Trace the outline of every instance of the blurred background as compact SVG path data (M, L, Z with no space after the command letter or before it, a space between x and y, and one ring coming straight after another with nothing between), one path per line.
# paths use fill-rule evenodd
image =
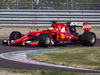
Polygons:
M0 9L25 9L40 10L100 10L100 0L0 0Z

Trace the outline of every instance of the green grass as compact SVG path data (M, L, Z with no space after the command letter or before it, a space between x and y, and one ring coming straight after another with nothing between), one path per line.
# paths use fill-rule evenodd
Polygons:
M2 69L4 68L0 69L1 73L3 71L7 71L11 73L19 73L23 74L27 73L33 75L100 75L100 74L98 74L92 73L94 74L90 73L92 74L86 73L82 73L68 72L57 71L53 71L45 70L46 71L42 70L31 70L17 69Z
M40 54L36 54L32 56L32 58L37 60L40 61L50 63L61 65L74 66L72 67L86 68L100 70L100 47L86 47L84 48L78 48L64 49L60 50L50 51L44 52Z

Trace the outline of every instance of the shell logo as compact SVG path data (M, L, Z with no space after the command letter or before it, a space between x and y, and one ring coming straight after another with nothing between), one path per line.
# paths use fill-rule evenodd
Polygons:
M63 34L61 34L61 39L64 39L65 37L65 35Z

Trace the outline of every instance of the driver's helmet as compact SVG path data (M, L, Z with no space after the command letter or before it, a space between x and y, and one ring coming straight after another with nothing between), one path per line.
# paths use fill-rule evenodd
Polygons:
M57 24L52 24L52 27L55 28L57 27Z
M56 27L57 23L57 21L52 21L52 25L51 25L54 29Z

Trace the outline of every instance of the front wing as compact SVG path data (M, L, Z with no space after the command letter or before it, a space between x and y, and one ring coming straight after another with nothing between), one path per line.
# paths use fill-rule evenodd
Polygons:
M14 45L18 45L21 46L19 45L24 46L24 45L33 46L38 45L39 41L27 41L23 42L21 44L21 42L16 44L12 44ZM71 43L71 41L59 41L58 43L52 40L51 39L50 45L60 44ZM7 40L2 40L2 44L7 45L12 45L11 43L13 42L15 41L13 40L12 39L10 44L10 42L11 41Z
M22 41L21 43L15 44L13 45L31 45L31 46L38 45L38 41L27 41L23 42L24 43L22 44ZM11 45L12 45L12 44L11 44L14 40L11 40L11 43L10 42L9 40L2 40L2 44Z

